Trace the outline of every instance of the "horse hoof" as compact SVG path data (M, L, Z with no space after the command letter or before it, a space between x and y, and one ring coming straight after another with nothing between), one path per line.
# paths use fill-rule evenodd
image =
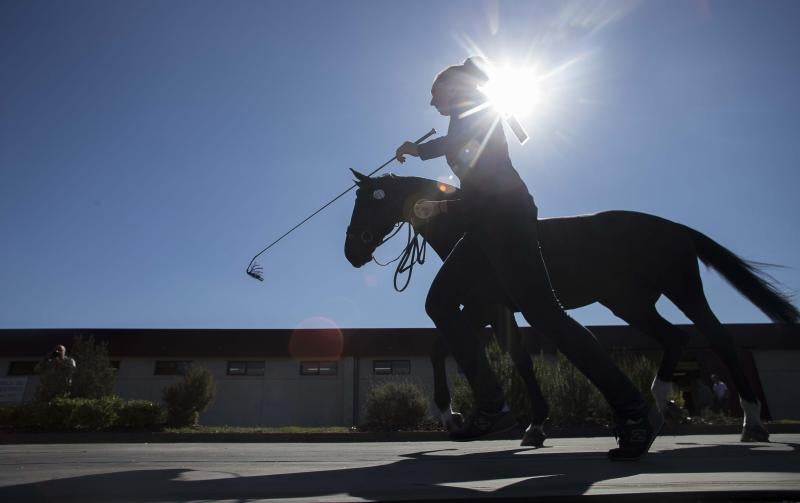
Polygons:
M520 446L531 446L537 448L543 447L545 439L547 438L545 433L541 430L537 428L529 427L524 433Z
M764 427L759 425L760 426L748 426L743 429L741 436L741 442L769 442L769 433Z
M669 425L674 425L680 422L682 418L683 413L679 406L672 400L671 400L666 403L662 412L665 420Z

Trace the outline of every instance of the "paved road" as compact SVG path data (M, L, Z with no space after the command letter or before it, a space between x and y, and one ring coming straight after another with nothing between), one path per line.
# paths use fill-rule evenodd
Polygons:
M337 501L493 498L568 498L586 494L617 501L622 494L631 499L658 501L672 498L737 499L756 496L766 499L800 500L800 434L775 434L771 444L741 444L735 435L659 437L649 455L635 463L611 463L604 454L614 441L608 438L550 439L545 449L521 448L513 441L492 441L465 443L435 442L280 444L276 443L0 445L0 499L1 503L119 501Z

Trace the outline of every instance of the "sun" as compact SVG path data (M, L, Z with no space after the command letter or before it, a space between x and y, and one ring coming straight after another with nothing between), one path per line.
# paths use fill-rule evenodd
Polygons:
M514 117L521 119L533 112L541 99L540 78L532 67L519 67L507 66L499 67L489 66L486 70L489 77L488 82L482 86L479 86L479 90L486 95L488 104L505 117Z

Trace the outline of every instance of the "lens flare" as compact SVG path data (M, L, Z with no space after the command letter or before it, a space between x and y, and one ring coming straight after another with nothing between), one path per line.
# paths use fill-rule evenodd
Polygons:
M344 344L342 331L336 322L323 316L314 316L302 321L293 331L290 337L288 350L290 355L295 359L338 360L341 356Z

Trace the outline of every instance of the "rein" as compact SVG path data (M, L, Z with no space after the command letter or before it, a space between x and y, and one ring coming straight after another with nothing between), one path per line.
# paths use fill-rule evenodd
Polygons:
M420 235L418 231L414 230L412 235L412 227L409 223L408 228L408 241L403 251L396 258L385 263L379 262L373 255L372 259L377 265L385 267L399 260L399 262L396 268L393 281L395 290L401 292L405 290L409 284L413 272L413 268L416 263L424 264L426 255L427 245L427 241L422 236L422 245L419 244ZM407 222L402 222L397 226L396 230L386 237L382 239L378 246L383 244L397 234ZM398 287L398 277L407 272L409 272L402 287Z

